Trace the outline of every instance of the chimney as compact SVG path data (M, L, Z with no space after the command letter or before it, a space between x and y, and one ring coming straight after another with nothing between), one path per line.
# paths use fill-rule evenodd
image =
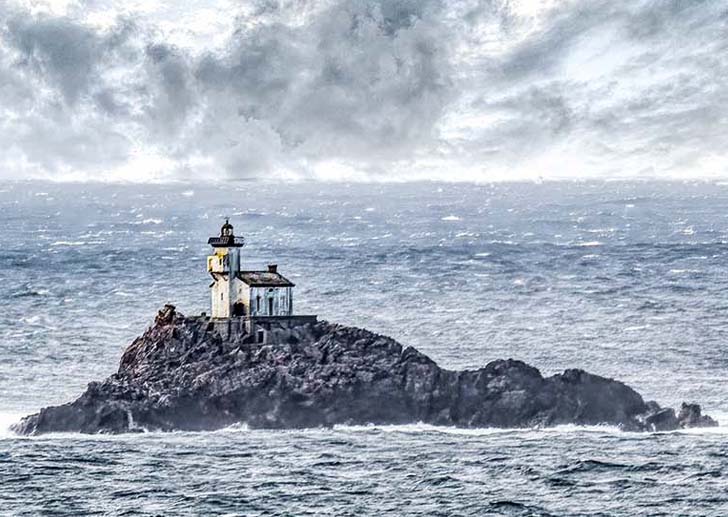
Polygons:
M271 273L277 273L277 265L275 264L271 264L269 265L268 266L268 272Z

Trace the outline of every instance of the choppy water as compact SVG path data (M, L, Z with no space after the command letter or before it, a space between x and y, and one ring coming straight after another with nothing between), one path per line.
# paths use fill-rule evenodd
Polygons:
M23 414L76 397L88 383L114 372L122 349L149 324L159 306L171 300L185 314L207 310L206 241L227 214L249 243L243 252L251 268L275 262L296 284L296 311L375 330L417 347L448 368L474 368L500 356L524 359L548 374L573 366L621 379L664 405L696 400L728 426L728 352L728 185L697 183L585 183L473 185L312 185L280 186L246 183L230 187L53 185L36 183L0 185L0 430ZM0 431L0 515L101 515L381 515L724 515L728 513L728 432L722 429L659 434L629 434L606 428L503 431L439 429L415 424L410 426L346 428L289 432L233 429L212 433L183 433L104 437L69 435L22 438Z

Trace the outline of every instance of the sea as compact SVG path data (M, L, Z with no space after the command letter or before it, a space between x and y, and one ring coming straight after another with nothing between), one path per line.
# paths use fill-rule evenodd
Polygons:
M268 516L491 515L514 516L728 516L728 184L716 182L561 182L466 184L425 183L389 184L272 183L253 181L221 184L114 185L26 182L0 183L0 516L122 515L129 516ZM66 434L23 437L12 434L9 426L24 415L75 399L88 384L114 373L124 348L151 324L158 309L169 302L188 315L209 311L208 237L217 235L226 215L246 242L241 263L251 270L273 264L295 284L295 312L376 331L418 348L447 369L474 369L500 358L520 358L549 376L574 367L624 381L649 399L674 408L684 401L698 403L722 424L718 428L659 433L628 433L609 426L563 426L547 429L460 429L419 423L296 430L251 430L243 423L214 432L154 432L121 436Z

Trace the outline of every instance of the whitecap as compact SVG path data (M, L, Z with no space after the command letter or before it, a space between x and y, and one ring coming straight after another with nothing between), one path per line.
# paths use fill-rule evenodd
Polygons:
M247 432L250 430L247 423L239 422L241 423L236 423L214 432L218 433L239 432Z
M444 217L440 220L445 221L460 221L461 219L460 217L453 215L449 215Z
M612 233L616 232L616 228L610 227L608 228L600 228L590 229L584 230L588 233Z
M606 425L593 425L587 426L570 424L547 427L497 428L498 427L465 428L450 426L438 426L421 422L414 424L388 425L336 425L332 428L336 431L357 433L362 432L373 432L411 434L434 433L469 436L485 436L499 434L528 434L535 438L544 437L555 434L580 433L615 434L623 435L627 434L616 426Z
M625 332L629 332L641 330L648 328L649 328L649 325L639 325L637 326L630 326L623 328L624 333Z
M17 424L21 419L27 415L31 414L33 412L12 412L2 411L0 414L0 439L5 438L17 436L14 432L10 429L12 425Z
M84 241L56 241L52 243L51 242L50 246L79 246L84 245L87 243Z

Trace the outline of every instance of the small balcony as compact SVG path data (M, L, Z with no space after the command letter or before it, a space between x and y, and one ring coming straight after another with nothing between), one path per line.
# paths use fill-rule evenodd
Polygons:
M218 236L214 237L210 237L208 240L208 244L213 247L241 247L245 245L245 241L243 237L231 236Z

